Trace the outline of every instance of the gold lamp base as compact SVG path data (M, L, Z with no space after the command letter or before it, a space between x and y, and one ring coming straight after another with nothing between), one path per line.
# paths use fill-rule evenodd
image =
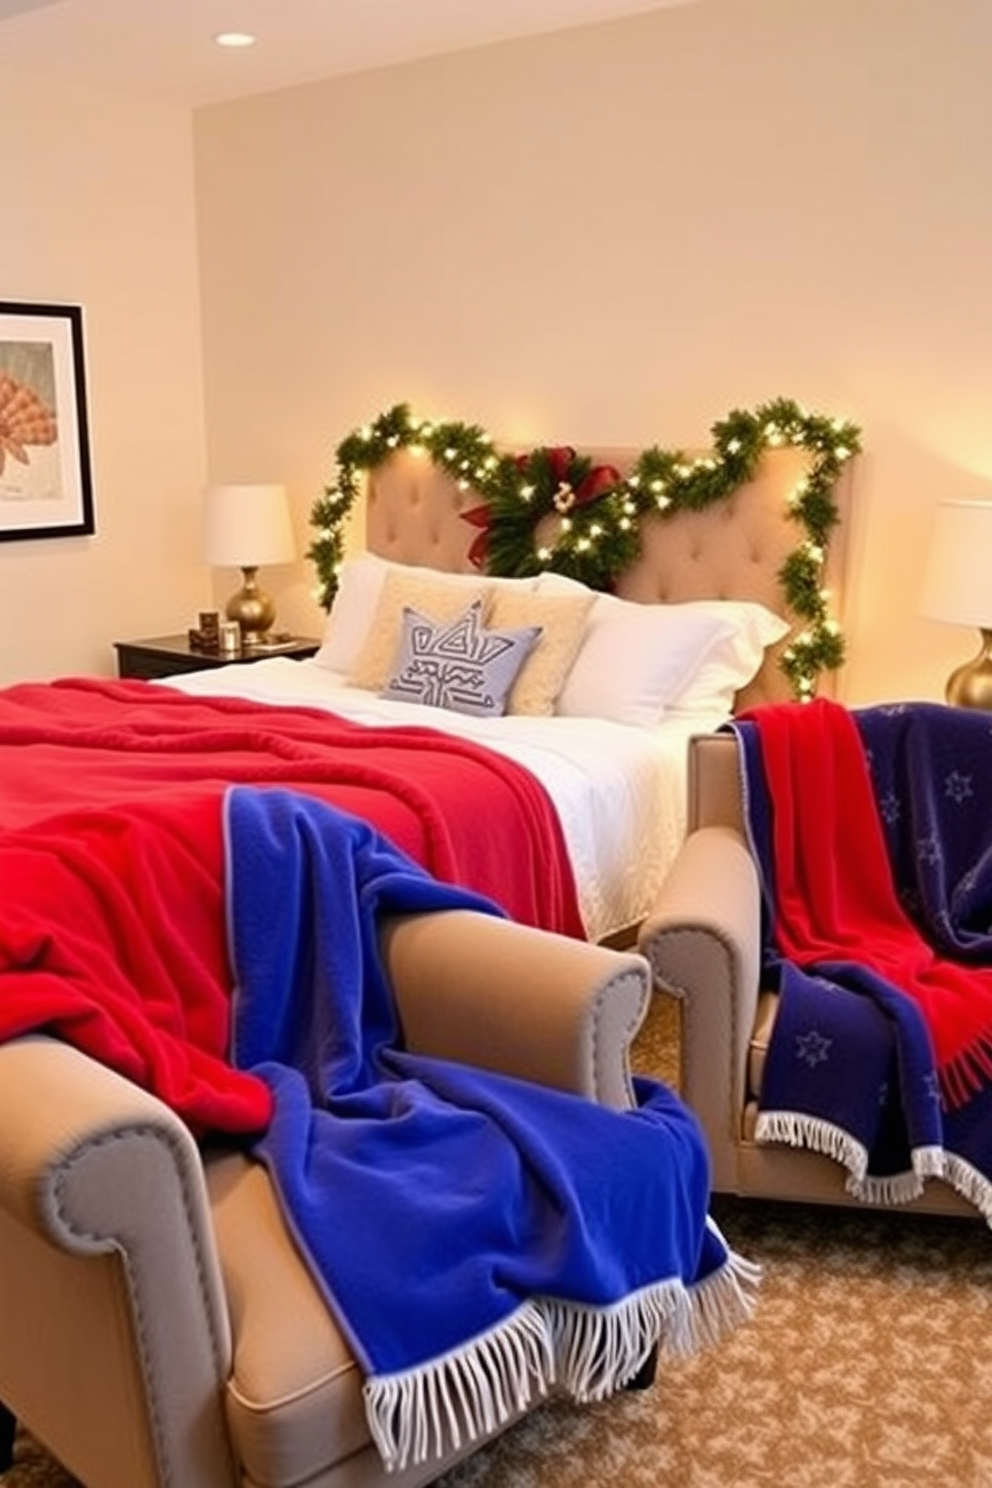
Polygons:
M236 622L240 629L242 646L248 648L264 641L266 633L274 623L276 612L275 603L271 596L259 587L256 580L257 566L242 566L243 585L228 601L225 608L225 614L228 620Z
M948 703L955 706L992 711L992 629L981 628L982 645L977 657L957 668L948 679L945 690L945 696Z

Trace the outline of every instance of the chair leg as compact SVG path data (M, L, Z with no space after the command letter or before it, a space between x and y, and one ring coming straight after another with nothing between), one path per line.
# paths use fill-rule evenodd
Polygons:
M4 1473L11 1467L13 1460L14 1441L16 1430L16 1419L12 1412L0 1400L0 1473Z
M629 1390L644 1390L650 1388L655 1381L658 1359L658 1349L656 1345L651 1351L638 1371L628 1382L625 1388Z

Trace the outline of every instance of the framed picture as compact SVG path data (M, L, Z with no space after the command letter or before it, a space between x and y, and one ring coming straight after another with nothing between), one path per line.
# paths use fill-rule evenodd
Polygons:
M81 306L20 303L0 301L0 541L64 537L95 532L88 435Z

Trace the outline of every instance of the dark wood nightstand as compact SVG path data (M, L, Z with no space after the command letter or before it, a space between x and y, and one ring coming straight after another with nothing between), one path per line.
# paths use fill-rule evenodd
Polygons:
M294 637L284 644L263 646L242 651L233 655L203 652L192 648L185 633L159 637L113 643L117 654L118 674L120 678L155 680L183 673L232 664L245 664L276 656L283 656L298 660L314 656L322 643L312 638Z

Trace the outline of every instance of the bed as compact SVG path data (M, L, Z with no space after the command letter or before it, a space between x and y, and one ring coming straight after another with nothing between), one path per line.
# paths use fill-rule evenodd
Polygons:
M721 726L738 707L790 697L796 690L781 661L800 626L783 592L782 570L798 543L793 498L810 460L803 449L767 450L754 476L717 507L642 521L640 556L619 575L609 600L557 572L495 581L473 564L477 494L442 468L403 449L367 472L363 546L343 561L320 652L310 661L271 659L176 677L160 685L198 699L243 697L268 706L319 709L372 729L395 726L432 729L443 751L446 739L469 740L524 768L553 804L575 886L581 930L591 940L629 944L656 896L684 835L688 739ZM540 624L542 642L511 689L506 713L494 717L382 695L388 665L400 642L402 608L451 619L485 590L491 626L514 629ZM834 615L842 614L844 545L850 484L847 472L833 487L839 521L824 560L822 583ZM587 452L595 467L630 470L636 453L617 449ZM823 671L817 687L832 695L836 675Z
M540 450L546 476L562 478L527 547L550 558L519 574L492 574L485 561L486 507L456 462L459 434L431 459L399 438L393 413L369 437L361 537L334 570L334 593L320 650L311 660L272 658L185 674L157 683L72 677L5 689L0 744L0 813L6 829L30 825L58 811L152 799L195 788L220 794L232 783L282 784L325 798L370 821L435 876L482 893L523 924L626 947L654 904L685 835L689 742L722 727L741 708L835 688L835 669L802 661L838 653L851 470L825 420L800 417L789 405L715 430L718 459L731 463L742 440L753 443L748 476L716 501L705 487L715 460L704 453L671 465L632 450ZM684 490L682 505L665 509L666 496L637 509L637 542L631 549L619 523L613 532L633 555L603 593L555 566L556 545L576 516L584 482L604 472L631 498L637 485ZM466 624L493 660L464 678ZM599 499L586 506L586 545L594 546Z
M322 645L313 660L270 659L189 673L155 684L74 679L7 690L8 709L16 700L18 724L56 751L39 780L21 774L25 752L15 746L4 771L4 820L9 825L57 803L122 798L135 791L170 790L186 776L280 779L279 758L291 747L320 758L313 780L295 759L293 780L371 818L432 871L488 893L524 922L610 944L629 944L655 900L685 834L688 741L720 727L740 708L797 695L796 672L783 665L810 622L796 612L783 575L809 546L795 503L814 461L809 448L767 448L748 479L717 503L639 518L639 555L619 572L607 596L551 568L520 577L493 577L478 566L478 493L441 464L401 447L363 472L364 524L356 549L339 565ZM405 607L431 620L453 620L481 596L488 630L540 636L496 709L456 699L451 707L393 687L387 674L400 649ZM824 552L815 552L816 601L826 595L831 627L841 622L850 476L846 467L830 488L837 518ZM635 450L583 451L588 468L626 474L638 464ZM195 739L223 725L234 741L222 759L211 744L194 765ZM372 781L372 761L386 763L386 731L405 749ZM821 668L814 682L822 696L834 694L836 672ZM535 540L551 542L564 516L540 523ZM84 755L79 727L97 731L95 754ZM108 753L99 731L116 730L115 754ZM264 750L269 764L253 772L250 752ZM412 781L423 781L427 795L412 803ZM278 739L292 727L296 744Z

